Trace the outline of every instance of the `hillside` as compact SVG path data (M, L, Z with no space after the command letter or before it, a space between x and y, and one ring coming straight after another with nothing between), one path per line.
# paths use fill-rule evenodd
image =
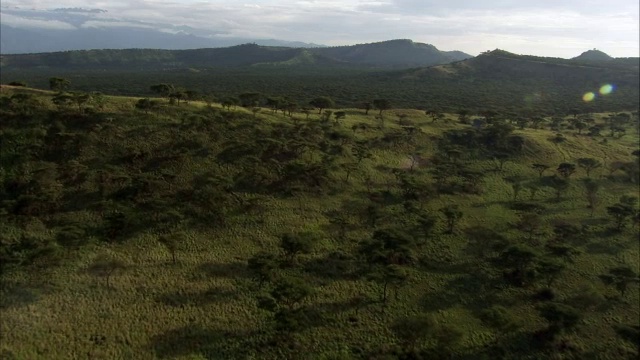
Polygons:
M316 53L331 58L351 63L385 66L397 66L410 67L439 65L470 58L473 56L457 51L445 52L438 50L435 46L421 43L416 43L410 40L402 39L368 44L362 44L350 46L317 48L312 50Z
M485 53L475 58L429 67L385 69L377 65L355 63L364 59L353 48L303 49L269 47L247 44L223 49L205 49L178 51L133 49L127 50L100 50L5 56L0 57L3 82L21 81L35 87L48 88L50 77L65 77L71 81L73 89L88 91L95 90L110 94L133 95L151 95L150 86L159 83L169 83L220 98L234 97L245 91L255 91L264 95L288 97L299 104L305 104L318 94L330 96L341 106L356 107L377 98L385 98L398 107L448 110L454 112L464 108L475 111L490 110L506 113L525 112L526 117L536 113L569 114L577 110L582 112L629 111L640 107L640 76L638 59L628 58L599 62L517 55L499 50ZM357 47L379 61L384 59L373 56L383 47L419 48L423 46L407 41L363 45ZM394 61L395 51L384 52L388 64ZM612 87L608 94L599 94L601 87L608 84ZM593 91L594 101L585 102L582 97Z
M591 50L589 50L584 52L580 55L576 57L572 58L572 60L587 62L596 62L609 61L615 59L603 52L595 49Z
M639 259L639 113L594 113L524 119L517 115L435 113L394 107L368 111L350 108L317 109L305 112L261 102L246 108L225 104L107 96L93 92L55 92L3 85L0 89L0 215L0 357L10 359L394 359L637 359L640 326Z
M72 51L36 54L2 55L0 65L3 71L49 68L60 71L96 69L103 70L131 70L142 71L192 68L229 67L242 67L256 64L273 63L285 66L298 65L331 66L341 65L348 66L405 67L426 66L451 62L472 56L459 52L441 52L431 45L414 43L409 40L396 40L387 42L330 48L315 48L311 49L261 46L254 44L247 44L223 48L218 48L187 50L164 50L142 49ZM296 57L307 56L313 55L318 61L300 63L294 60Z

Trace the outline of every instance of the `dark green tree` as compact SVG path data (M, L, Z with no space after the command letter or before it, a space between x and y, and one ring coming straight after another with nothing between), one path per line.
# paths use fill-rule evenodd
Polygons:
M587 177L590 177L590 172L595 169L599 168L602 166L601 162L593 158L581 158L577 160L577 163L579 167L585 170Z
M174 86L170 84L163 83L150 86L150 90L154 93L155 93L162 97L168 98L170 94L174 92L175 90Z
M49 79L49 86L51 90L55 91L62 92L68 89L71 83L68 79L57 77L53 77Z
M622 203L618 203L613 205L606 208L608 214L613 218L616 230L621 231L625 226L627 221L632 218L635 214L634 210L631 206Z
M581 313L576 309L570 306L558 303L549 303L543 305L538 308L540 315L548 321L549 325L547 329L547 333L551 338L553 340L559 335L576 327L579 323L582 317Z
M252 272L253 276L258 282L258 286L262 287L265 282L273 281L275 278L277 269L279 268L279 264L275 255L265 252L259 252L248 260L248 269Z
M310 101L309 104L313 106L318 109L318 114L322 114L323 109L331 108L335 105L333 100L329 97L324 96L326 97L318 97Z
M536 163L537 164L533 164L532 167L534 170L538 171L539 175L539 178L542 178L544 171L545 171L550 168L548 165Z
M373 105L378 111L379 109L379 116L382 116L383 111L390 109L391 109L391 102L387 99L377 99L373 100Z
M296 255L310 253L314 245L317 241L317 235L313 233L309 232L301 232L293 234L291 233L283 234L280 239L280 246L289 262L294 262Z
M608 273L600 276L601 280L607 285L615 287L617 291L619 291L622 297L624 297L626 292L628 289L630 284L640 282L640 279L636 273L631 267L627 266L619 266L609 270Z
M556 170L564 179L569 179L572 174L575 173L576 168L574 164L568 163L561 163Z
M455 227L463 216L463 212L459 208L457 205L448 205L448 206L441 208L440 211L445 217L447 225L447 232L451 235L454 231Z

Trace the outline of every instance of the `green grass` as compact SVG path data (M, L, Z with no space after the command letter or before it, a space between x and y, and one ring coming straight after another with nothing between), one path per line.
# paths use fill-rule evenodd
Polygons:
M263 200L264 217L243 213L230 217L226 226L181 225L187 240L179 245L177 264L170 264L170 254L157 240L159 235L152 230L139 232L120 243L106 244L99 235L90 235L90 244L76 251L66 252L58 266L40 265L3 273L0 327L0 351L10 352L18 359L124 359L339 358L359 358L357 349L372 353L399 343L388 326L397 318L427 312L439 322L457 327L463 334L453 356L472 360L477 352L505 335L488 327L478 318L480 311L492 305L505 305L522 326L519 332L512 333L512 342L527 350L527 333L543 328L547 323L540 317L530 296L540 287L520 288L505 286L498 271L466 252L467 240L461 231L444 235L444 222L438 209L454 202L465 212L458 229L479 225L495 229L517 243L526 241L523 234L512 227L519 215L509 208L512 201L512 188L503 178L518 174L534 181L538 175L530 165L541 162L552 166L547 175L561 162L572 162L581 157L592 157L607 163L632 160L631 152L638 144L637 132L607 142L565 131L567 140L559 145L550 141L555 130L515 130L527 139L526 152L497 172L492 160L477 160L467 165L485 172L481 194L440 195L423 205L439 218L434 236L415 253L421 264L409 268L409 281L398 290L398 300L392 298L383 315L379 304L370 305L356 312L349 304L355 296L378 298L380 287L366 279L342 277L339 271L332 276L308 268L313 261L325 264L331 251L355 252L359 241L371 235L371 229L359 225L343 239L325 230L329 224L325 212L340 209L343 202L366 194L365 173L374 179L373 189L398 192L394 176L378 167L401 168L409 155L402 147L374 149L372 158L363 160L361 168L346 182L342 169L333 172L329 191L286 197L273 194L256 195L240 193L243 198L258 196ZM622 300L597 278L611 267L626 263L638 272L638 227L605 237L608 220L606 209L623 195L638 195L637 185L606 177L606 168L595 170L591 176L602 180L601 205L590 218L579 179L585 176L581 168L572 176L571 185L559 203L550 189L540 189L533 201L545 206L543 232L535 238L542 242L552 236L551 224L559 219L590 226L592 237L577 245L583 251L557 281L553 288L559 301L569 301L587 285L610 298L597 310L580 310L584 318L576 330L562 336L584 354L603 359L618 359L633 351L633 346L618 339L611 325L622 323L638 325L640 303L637 285L632 287ZM268 345L267 313L257 307L256 297L260 292L246 267L247 260L261 249L277 254L280 234L305 230L322 231L323 237L311 254L299 256L298 265L305 270L287 269L282 271L299 273L316 291L304 303L324 314L322 323L296 334L292 349ZM182 116L209 111L202 102L167 108L156 114L133 114L135 99L110 96L103 112L113 114L114 132L99 138L78 157L82 163L101 162L103 153L134 146L155 148L182 135L193 140L201 133L185 128L182 134L173 133ZM51 237L56 230L47 225L65 218L88 224L100 223L104 218L94 210L82 208L41 220L32 219L19 230ZM178 175L173 186L188 188L194 175L207 170L221 171L212 157L190 157L183 161L164 164ZM87 271L95 256L111 253L124 261L128 268L110 279L110 287ZM402 110L430 137L440 136L447 130L465 128L453 120L434 123L420 110ZM349 133L352 125L363 122L375 125L374 112L366 116L357 109L344 109L348 114L343 125ZM293 120L265 109L254 120L266 127ZM356 139L374 138L382 134L379 129L355 134ZM393 113L399 110L388 111L386 128L398 128ZM424 157L434 155L437 147L426 142ZM415 169L419 176L430 179L428 166ZM149 135L135 135L144 126L154 129ZM233 111L252 117L249 111L239 108ZM393 205L388 210L398 212L401 205ZM527 189L519 197L529 199ZM317 121L317 114L312 114L309 121ZM557 358L572 358L566 353ZM352 213L350 220L359 221Z

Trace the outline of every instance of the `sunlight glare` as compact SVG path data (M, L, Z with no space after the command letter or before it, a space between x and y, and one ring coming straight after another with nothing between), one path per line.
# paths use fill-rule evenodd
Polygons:
M583 98L583 101L588 102L592 101L594 100L596 96L595 93L591 92L588 92L584 94L582 98Z
M610 94L613 90L613 85L609 84L605 84L599 89L599 93L602 95L606 95Z

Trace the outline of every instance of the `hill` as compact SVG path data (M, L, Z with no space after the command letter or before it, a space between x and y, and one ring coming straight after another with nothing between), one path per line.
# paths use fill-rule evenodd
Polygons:
M61 76L70 79L73 89L88 91L95 90L110 94L135 95L151 95L150 86L159 83L169 83L218 98L235 97L244 92L253 91L267 96L286 97L302 106L319 94L332 97L339 106L355 107L379 98L389 99L395 107L447 110L453 112L465 109L476 111L491 110L506 113L521 113L527 116L538 114L568 114L575 112L631 111L639 108L639 81L638 59L616 59L605 62L596 62L518 55L499 50L485 53L475 58L429 67L387 68L377 65L355 63L364 60L351 48L314 49L267 47L252 44L220 49L205 49L177 51L132 49L128 50L99 50L1 56L0 61L4 82L23 81L35 87L48 88L49 78ZM405 48L422 47L405 41L384 45ZM383 45L359 46L373 54ZM612 87L606 94L600 94L600 90L606 83ZM592 101L583 101L583 95L593 93ZM387 56L387 65L398 60Z
M345 108L303 112L264 103L246 107L160 98L112 97L97 93L37 91L28 88L1 86L0 91L0 215L0 354L3 359L359 359L637 359L640 314L638 225L640 169L638 146L638 113L594 113L524 119L514 116L439 113L432 115L416 109L382 109L373 111Z
M580 55L576 57L572 58L572 60L588 62L594 62L609 61L615 59L603 52L595 49L591 50L589 50L584 52Z
M473 56L459 51L454 51L446 52L438 50L435 46L428 44L418 43L405 39L400 39L375 43L336 47L328 47L311 50L316 53L331 58L350 63L384 66L396 66L409 67L439 65L470 58Z
M314 48L310 49L283 47L262 46L255 44L247 44L223 48L184 50L162 50L144 49L71 51L35 54L1 55L0 66L5 71L24 69L53 68L57 70L98 69L121 70L147 70L213 67L239 67L257 64L274 63L289 66L293 64L321 66L351 66L404 67L425 66L448 63L472 56L459 52L441 52L431 45L416 43L406 40L399 40L379 43L331 48ZM301 56L314 57L314 61L299 62L293 59Z
M630 109L637 108L639 103L635 98L639 95L640 79L637 63L628 59L616 59L606 62L586 62L582 59L572 60L518 55L500 50L494 50L470 59L445 65L416 69L406 70L398 74L399 78L408 81L420 81L437 86L441 84L458 84L458 96L464 96L468 93L468 101L473 102L472 96L494 104L495 99L511 99L518 102L524 108L537 108L541 105L551 109L564 108L566 112L573 108L587 109L598 102ZM601 87L607 83L615 87L616 93L610 96L598 94ZM599 96L593 103L582 102L581 96L589 92L593 92ZM473 89L486 89L484 94ZM572 105L563 107L563 103Z

